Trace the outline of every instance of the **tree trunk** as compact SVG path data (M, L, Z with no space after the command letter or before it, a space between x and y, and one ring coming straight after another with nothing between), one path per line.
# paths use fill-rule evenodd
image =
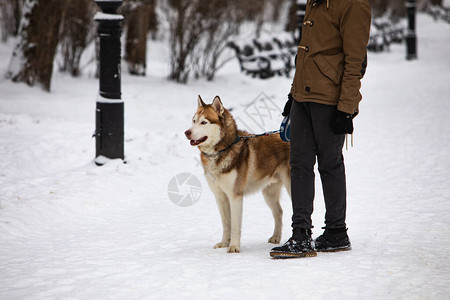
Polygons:
M272 12L271 21L274 22L278 22L280 19L282 13L282 9L283 9L286 2L286 0L272 0L270 1Z
M159 23L158 14L156 10L157 0L151 0L150 3L149 20L149 32L150 30L152 40L154 40L156 39L157 31L158 33Z
M44 90L50 91L51 80L53 68L53 62L58 41L60 24L65 10L66 0L26 0L24 5L22 18L19 33L19 38L12 56L8 70L7 75L14 82L24 82L32 87L36 84L41 85Z
M0 3L0 21L1 27L2 41L7 41L8 37L13 36L17 36L20 23L21 13L23 2L23 0L2 0Z
M295 33L299 26L298 21L299 23L299 18L297 15L297 7L296 0L290 0L291 3L290 4L288 12L288 19L285 26L285 30L289 32Z
M151 9L149 4L143 3L131 11L131 12L128 18L128 23L126 40L125 59L128 64L128 70L130 74L145 76L146 74L146 62L147 40L147 33L149 29L150 21L150 17L149 17Z
M256 27L255 34L256 38L260 38L262 27L265 21L264 19L264 15L266 7L266 0L262 0L258 1L257 9L256 14L257 12L256 21Z

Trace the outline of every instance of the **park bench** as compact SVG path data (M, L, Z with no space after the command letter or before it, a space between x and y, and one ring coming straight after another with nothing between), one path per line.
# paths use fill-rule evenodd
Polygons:
M250 42L246 41L230 41L228 44L235 52L239 62L241 70L242 71L254 77L258 77L262 79L268 78L277 75L282 75L289 76L291 70L293 66L293 58L292 45L288 45L284 40L279 44L275 42L273 38L265 37L264 38L254 39Z
M394 24L386 17L383 17L374 19L372 25L370 33L369 42L367 48L369 51L378 52L388 50L391 43L401 43L405 38L405 27L401 22Z

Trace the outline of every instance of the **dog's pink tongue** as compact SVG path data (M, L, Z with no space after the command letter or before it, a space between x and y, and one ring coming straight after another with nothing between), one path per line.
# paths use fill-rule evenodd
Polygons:
M191 140L190 143L192 146L198 145L199 143L199 141L197 140Z

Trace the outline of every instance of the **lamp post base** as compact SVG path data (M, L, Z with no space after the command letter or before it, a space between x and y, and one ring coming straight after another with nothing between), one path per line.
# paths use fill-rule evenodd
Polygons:
M406 36L407 53L406 59L408 60L412 60L417 59L417 38L415 34L411 35Z

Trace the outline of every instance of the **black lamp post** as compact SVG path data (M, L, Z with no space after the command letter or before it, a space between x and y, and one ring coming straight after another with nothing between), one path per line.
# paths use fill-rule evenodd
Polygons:
M116 159L117 158L124 159L124 104L121 98L121 43L120 39L122 31L120 22L123 21L123 16L117 14L117 9L122 5L122 0L96 0L97 5L101 8L102 12L97 13L94 20L98 22L98 34L100 43L99 56L99 95L97 96L96 113L96 130L95 134L96 140L96 164L100 165L104 164L102 158Z
M406 59L409 60L417 59L417 41L415 29L416 25L415 19L416 11L416 1L414 0L407 0L405 6L406 4L408 19L408 26L406 38L406 44L407 52Z
M306 10L307 0L296 0L297 8L298 26L299 26L298 29L299 32L298 37L297 44L299 44L301 39L302 29L303 24L304 20L305 12Z

